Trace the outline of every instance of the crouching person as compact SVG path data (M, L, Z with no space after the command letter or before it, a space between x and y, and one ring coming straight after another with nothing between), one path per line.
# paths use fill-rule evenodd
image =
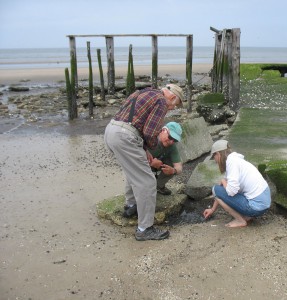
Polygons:
M243 155L236 152L232 152L227 140L219 140L213 144L211 151L212 156L219 167L221 173L227 172L225 178L221 180L220 185L215 185L212 190L215 198L213 207L204 211L204 217L209 218L215 211L219 205L235 219L228 223L225 226L234 228L247 226L247 222L254 218L262 215L267 211L271 204L271 195L269 186L261 174L255 166L245 160Z
M153 172L155 174L157 181L157 192L163 195L171 195L171 190L166 187L166 183L175 175L182 173L182 164L178 149L177 148L176 143L181 141L182 129L179 123L173 122L168 122L162 129L158 137L158 144L156 148L152 150L150 148L149 150L153 157L153 158L150 164Z

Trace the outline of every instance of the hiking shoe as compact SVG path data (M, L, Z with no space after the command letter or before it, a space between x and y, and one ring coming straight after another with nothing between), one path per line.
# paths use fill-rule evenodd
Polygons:
M168 238L170 233L168 232L170 231L166 230L164 231L154 227L155 226L153 226L146 228L142 233L138 228L135 233L135 237L137 241L156 240L160 240Z
M135 215L137 215L137 205L135 204L131 207L127 205L124 206L124 208L123 217L128 218L130 218L134 216Z
M170 189L169 189L164 186L165 187L159 188L161 187L157 187L157 192L163 195L171 195L171 193L172 193Z

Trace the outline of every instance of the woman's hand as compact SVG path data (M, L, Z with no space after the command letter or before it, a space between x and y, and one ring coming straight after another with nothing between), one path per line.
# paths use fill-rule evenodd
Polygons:
M212 210L214 209L209 208L207 209L205 209L203 213L204 218L207 219L212 215L214 211Z
M222 185L225 189L227 185L227 180L225 179L221 179L220 185Z

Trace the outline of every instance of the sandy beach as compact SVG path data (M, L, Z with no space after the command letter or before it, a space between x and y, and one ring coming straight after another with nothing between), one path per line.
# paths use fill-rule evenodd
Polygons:
M231 218L221 210L208 222L190 225L170 226L171 235L169 239L162 241L137 242L134 237L134 227L121 228L97 217L95 206L99 201L124 192L124 177L114 158L106 149L101 134L96 134L96 128L81 125L79 130L71 134L70 127L79 125L64 120L65 131L56 130L53 126L43 128L35 123L30 123L27 130L17 129L0 134L0 152L1 158L0 177L0 203L1 207L0 224L1 231L0 250L0 299L33 299L54 300L71 299L135 300L226 299L264 299L287 299L286 279L287 275L287 220L271 210L268 214L255 220L248 227L232 229L223 226ZM32 82L56 82L64 79L64 69L28 69L22 70L0 70L0 84L8 85L26 79ZM184 66L166 66L159 70L159 76L169 74L173 77L185 75ZM207 73L211 65L193 65L193 73ZM148 75L149 67L141 67L134 73ZM87 70L80 69L79 74L83 79L87 74ZM13 121L1 118L0 126ZM117 75L125 75L125 69L117 69ZM94 126L98 124L95 119Z
M60 68L48 68L42 69L38 68L30 69L11 69L7 70L3 69L0 69L0 84L9 85L7 84L17 83L22 80L29 80L33 82L49 83L52 82L65 81L65 76L64 69ZM185 79L185 65L160 65L158 71L158 76L164 76L167 74L174 78L178 78ZM209 72L212 66L211 64L194 64L193 67L193 73L205 73ZM140 65L142 66L134 66L135 75L151 75L151 66ZM79 80L88 78L88 68L78 68L78 76ZM123 66L115 67L116 76L126 76L127 72L127 68ZM99 74L98 69L93 69L93 75L95 80L99 78ZM104 76L107 72L106 68L103 68Z

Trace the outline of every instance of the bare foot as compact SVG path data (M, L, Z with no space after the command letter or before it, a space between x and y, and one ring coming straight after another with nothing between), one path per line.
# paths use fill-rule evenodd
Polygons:
M248 226L247 225L247 221L243 220L245 221L239 221L235 219L234 220L224 225L227 227L233 228L242 227Z
M246 222L250 222L254 220L253 219L252 217L244 216L242 217L244 218Z

